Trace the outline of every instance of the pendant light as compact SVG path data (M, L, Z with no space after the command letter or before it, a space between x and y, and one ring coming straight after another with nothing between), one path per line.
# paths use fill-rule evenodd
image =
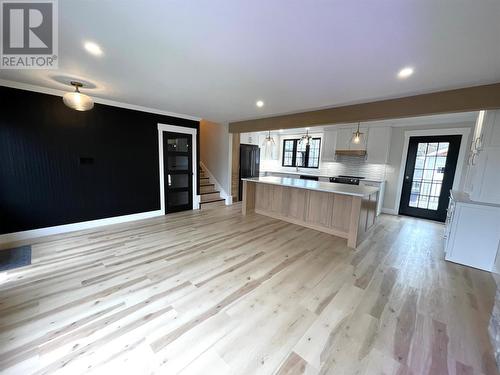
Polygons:
M266 136L264 141L263 144L264 147L271 146L275 145L275 141L274 140L272 136L271 138L271 134L269 130L268 132L268 135Z
M63 100L64 104L70 108L74 109L78 111L87 111L93 108L94 104L93 100L90 96L83 94L78 89L84 86L81 82L71 81L71 85L75 87L75 91L66 93L63 96Z
M363 141L362 140L364 133L360 132L360 123L358 122L357 130L354 132L352 137L351 142L354 144L359 144Z
M308 134L308 128L306 128L306 134L302 136L299 142L302 144L309 145L310 141L312 138L313 137Z

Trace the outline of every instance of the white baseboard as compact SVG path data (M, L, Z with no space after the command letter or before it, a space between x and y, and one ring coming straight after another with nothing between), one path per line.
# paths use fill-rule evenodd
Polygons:
M0 235L0 243L8 243L23 240L58 234L94 228L107 225L122 223L144 219L165 215L159 210L146 212L114 217L76 223L62 225L18 232Z
M225 191L217 180L210 171L204 164L204 163L200 161L200 164L204 171L206 171L211 181L213 181L216 191L217 189L220 193L221 198L225 199L225 205L230 205L233 203L232 200L232 196Z
M399 215L398 214L397 210L393 209L386 208L382 208L381 212L385 214L395 215Z

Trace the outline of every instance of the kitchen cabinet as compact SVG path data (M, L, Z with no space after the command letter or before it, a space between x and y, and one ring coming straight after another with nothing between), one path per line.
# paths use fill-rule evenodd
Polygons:
M483 121L477 121L474 131L474 135L471 147L471 152L468 163L465 191L469 194L471 199L475 201L500 204L500 173L498 173L500 162L500 110L494 111L485 111Z
M385 187L386 183L385 181L378 181L360 180L360 186L368 186L375 187L379 188L379 194L376 213L377 217L382 211L383 203L385 191Z
M240 143L243 144L251 144L260 146L259 141L259 133L257 132L253 132L249 133L241 133L240 136Z
M375 164L384 164L388 162L389 153L391 137L392 129L391 127L372 127L369 131L369 136L367 140L367 162Z
M321 146L321 161L326 162L335 162L335 154L337 138L337 130L325 130L323 136L323 142Z
M346 129L342 128L337 130L336 143L336 150L348 150L350 147L350 142L352 137L352 133L351 129Z
M485 118L486 112L485 110L479 112L475 126L474 130L473 139L471 145L471 152L473 153L477 153L481 148L481 144L483 137L483 132L484 128L483 126ZM492 116L490 112L489 116L490 120Z
M460 192L452 191L450 195L450 200L445 227L445 260L484 270L490 272L494 270L496 260L500 245L500 205L484 203L472 201L466 193Z

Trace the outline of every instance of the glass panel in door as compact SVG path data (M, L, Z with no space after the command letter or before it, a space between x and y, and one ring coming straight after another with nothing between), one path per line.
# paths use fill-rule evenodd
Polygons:
M437 210L443 179L446 162L449 146L449 142L440 142L436 143L420 142L417 147L417 155L415 164L415 168L413 172L412 185L409 206L432 210Z
M165 201L166 213L192 209L193 202L192 201L193 190L192 149L192 136L189 134L163 132L164 158L165 194Z

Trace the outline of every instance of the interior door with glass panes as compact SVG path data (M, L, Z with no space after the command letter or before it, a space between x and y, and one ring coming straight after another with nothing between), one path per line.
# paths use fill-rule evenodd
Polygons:
M447 210L449 199L449 193L453 184L461 139L462 135L451 135L449 136L438 136L410 137L402 190L399 213L405 215L445 222Z
M192 135L188 134L167 132L163 132L164 173L165 187L165 207L166 213L176 212L186 210L191 210L193 206L193 181L192 158Z

